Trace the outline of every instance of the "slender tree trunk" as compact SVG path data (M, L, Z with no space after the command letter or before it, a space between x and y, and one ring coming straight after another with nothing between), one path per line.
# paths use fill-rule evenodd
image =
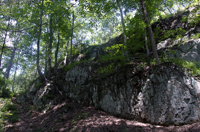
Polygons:
M9 78L11 67L12 69L13 61L15 56L15 52L17 48L18 40L18 38L17 38L14 44L14 48L9 61L7 65L6 72L4 74L4 79L8 79ZM6 95L6 90L5 92L6 86L7 85L4 85L2 93L4 95Z
M50 28L50 35L49 33L50 37L50 41L48 51L48 76L50 76L52 67L51 64L51 54L52 50L53 36L53 27L52 22L53 18L53 14L50 14L50 26L49 24Z
M48 46L46 44L45 49L46 47L45 52L46 50L45 54L46 58L45 56L45 67L44 74L47 75L48 62L48 57L47 59L48 53Z
M49 45L45 45L45 64L44 75L47 76L48 72L47 74L48 68L48 61L49 55L48 57L49 54L48 49ZM45 20L47 28L47 34L48 32L50 35L49 28L48 19L47 21L48 17L47 19L48 16L49 15L45 16Z
M150 54L150 53L147 43L147 39L146 28L144 28L144 32L145 44L147 54L146 52L147 56L148 61L147 59L148 62L148 66L150 64L150 60L148 59ZM140 16L142 21L144 21L143 18L141 5L140 8Z
M73 41L73 37L74 23L75 19L74 12L74 8L73 6L73 11L72 22L72 26L71 31L72 29L71 38L71 50L70 55L71 63L73 63L72 52L72 47L73 43L72 39Z
M126 32L124 21L123 14L119 1L120 0L116 0L119 10L120 10L121 20L123 31L124 40L124 44L127 46ZM125 54L124 47L122 52L124 52Z
M0 69L1 67L1 63L2 59L3 51L5 47L6 41L7 36L10 23L10 17L8 23L7 28L5 34L3 45L1 50L0 59Z
M37 72L38 74L37 70L37 68L34 76L35 79L37 76Z
M60 42L60 38L59 34L60 36L60 31L58 31L58 40L55 54L55 62L54 71L56 71L58 65L57 63L57 59L59 48Z
M14 94L15 90L14 92L15 83L16 73L18 69L18 58L17 60L15 69L13 82L12 87L12 91Z
M150 23L148 16L147 11L145 4L143 0L140 0L140 5L142 8L145 20L145 22L147 26L148 33L150 40L153 52L154 59L155 57L157 62L158 60L159 62L159 59L157 51L157 46L156 46L154 37L152 29Z
M67 63L67 58L68 52L67 52L69 44L69 39L68 42L66 46L66 50L65 54L64 65L63 67L65 67Z
M40 42L42 27L42 23L43 9L43 0L42 0L41 9L40 19L39 28L38 38L37 45L37 67L38 73L41 78L41 79L45 79L45 76L42 74L39 63L40 59L39 57L40 57L39 53L40 55Z

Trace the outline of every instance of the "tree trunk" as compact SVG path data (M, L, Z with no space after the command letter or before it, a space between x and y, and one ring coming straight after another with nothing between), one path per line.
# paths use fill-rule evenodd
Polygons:
M12 67L14 58L15 56L15 52L17 48L18 41L19 37L18 37L14 44L14 48L9 61L7 65L6 72L4 74L4 79L8 79L10 74L10 71ZM4 85L2 93L2 95L6 95L6 90L5 92L6 86L7 85Z
M53 27L52 22L53 18L53 14L50 14L50 26L49 24L50 28L50 35L49 33L50 37L50 41L48 51L48 76L50 76L52 67L51 64L51 54L52 50L53 36Z
M67 52L69 44L69 39L68 42L66 46L66 50L65 54L64 65L63 67L65 67L67 62L67 56L68 52Z
M70 55L71 63L73 63L72 53L72 49L73 41L72 43L73 37L74 23L75 19L74 12L74 8L73 6L73 11L72 22L72 26L71 31L72 29L71 38L71 50Z
M37 70L37 68L34 76L35 79L37 76L37 72L38 74Z
M150 23L147 12L145 4L143 0L140 0L140 5L142 8L145 20L145 22L147 26L148 33L150 40L151 45L152 47L153 53L153 57L156 58L156 61L159 61L159 59L157 51L157 46L156 46L154 37L152 29Z
M147 39L146 28L144 28L144 32L145 44L147 55L147 62L149 66L150 64L150 60L148 59L150 54L150 53L147 43ZM142 22L143 20L142 9L140 5L140 15Z
M48 72L47 74L48 68L48 53L49 55L48 50L49 45L46 44L45 47L45 64L44 75L47 76ZM47 34L48 32L50 35L49 28L48 19L47 21L48 17L47 19L48 16L49 15L45 16L45 20L47 28Z
M17 59L15 70L13 82L12 87L12 91L14 94L15 90L14 92L15 83L16 73L18 69L18 60L19 56Z
M10 17L8 23L7 28L5 34L3 45L1 50L0 59L0 69L1 67L1 63L2 59L3 51L5 47L6 41L7 36L10 23Z
M116 0L119 10L120 10L121 20L123 31L124 40L124 44L127 46L126 32L124 21L123 14L119 1L120 0ZM126 53L125 52L123 47L122 51L123 50L122 52Z
M57 59L59 48L60 42L60 38L59 34L60 36L60 31L58 31L58 40L55 54L55 62L54 71L56 71L58 65L57 63Z
M42 74L39 63L40 59L39 56L40 58L39 52L40 54L40 40L41 36L42 24L43 8L43 0L42 0L41 9L40 19L39 28L38 38L37 45L37 67L38 73L42 80L46 79L44 78L46 77Z
M45 65L44 74L47 75L48 63L48 57L47 59L48 53L48 45L46 45L45 48L45 57L46 55L45 60Z

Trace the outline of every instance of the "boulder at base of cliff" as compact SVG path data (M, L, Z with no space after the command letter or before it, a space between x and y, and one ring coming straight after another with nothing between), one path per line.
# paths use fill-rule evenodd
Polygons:
M64 91L66 91L66 96L82 104L88 104L93 105L97 108L121 117L132 119L144 122L149 122L153 124L168 125L177 125L188 124L193 123L199 121L199 103L198 96L197 92L199 88L196 81L181 68L172 63L164 63L153 67L144 73L143 71L137 74L133 72L134 67L130 66L119 70L111 75L101 79L94 81L91 80L90 74L87 73L86 67L81 67L81 65L74 68L67 72L66 77L66 82L64 86ZM76 74L74 74L74 70L79 72ZM73 80L69 75L73 75Z
M146 80L145 84L142 88L142 92L138 96L139 101L138 102L138 108L141 108L140 114L142 119L153 124L158 124L167 125L171 124L178 125L193 123L199 121L199 103L197 91L199 90L199 86L192 76L191 77L182 69L175 65L171 63L165 63L164 65L160 65L155 67L150 71L149 76Z

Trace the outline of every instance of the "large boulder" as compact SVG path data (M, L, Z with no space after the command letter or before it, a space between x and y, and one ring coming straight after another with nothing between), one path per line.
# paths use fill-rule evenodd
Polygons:
M73 99L82 104L93 105L97 108L121 117L138 120L144 122L149 122L153 124L170 125L170 124L177 125L186 124L196 122L199 120L199 103L197 91L199 91L199 86L193 77L188 74L184 70L177 66L172 63L166 63L153 67L147 71L143 72L139 72L133 73L134 68L130 66L125 68L123 68L119 71L107 77L91 81L92 77L91 78L90 70L86 67L77 66L72 69L66 73L65 83L64 90L66 92L66 96Z
M171 57L173 58L182 59L191 62L200 62L200 39L190 39L186 36L181 39L175 40L174 41L171 39L170 38L166 40L159 43L158 43L157 47L161 53L162 52L164 51L169 58ZM168 49L167 51L165 50ZM176 52L173 52L174 51Z
M200 39L193 39L191 40L190 40L180 45L179 46L176 51L175 57L183 59L189 61L195 61L200 62Z
M142 91L139 97L138 106L141 110L140 112L141 118L145 120L154 124L160 124L167 125L171 124L178 125L191 123L195 122L199 120L199 102L197 92L200 89L193 77L191 77L182 69L170 63L166 63L156 67L150 71L149 75L146 80L144 85L142 87Z

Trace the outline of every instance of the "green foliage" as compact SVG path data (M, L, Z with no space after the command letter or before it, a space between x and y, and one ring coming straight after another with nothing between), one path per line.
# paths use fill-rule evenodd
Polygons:
M5 104L3 108L1 108L2 113L3 112L10 111L15 111L15 113L18 109L16 105L14 104L10 104L10 102L6 104Z
M11 92L10 95L11 99L12 97L16 97L17 95L17 93L15 93Z
M198 34L195 34L190 38L195 39L199 39L200 37L200 33L196 33Z
M77 61L71 64L65 66L64 69L65 72L69 70L75 66L82 63L86 62L90 63L92 61L90 60L83 60L81 61Z
M5 91L4 95L3 93L3 89L0 90L0 96L6 98L7 98L10 97L8 98L15 97L17 94L10 91L10 89L6 88Z
M98 58L98 62L103 63L110 63L105 65L107 66L100 67L97 71L97 73L101 75L101 77L104 77L116 71L116 68L120 68L124 66L125 64L126 66L126 58L123 54L122 56L122 48L123 44L118 44L114 45L110 47L107 47L103 50L108 53L105 55L100 55L99 60ZM125 45L124 47L124 51L128 50L127 49Z
M115 65L113 64L111 64L105 67L100 67L97 72L97 73L101 74L101 77L104 77L114 72L115 70Z
M69 122L73 125L76 123L76 119L75 121L74 119Z
M71 64L70 64L66 66L65 66L64 70L65 72L69 70L75 66L81 63L82 62L75 62Z
M0 85L1 87L5 85L6 79L5 79L1 77L0 78Z
M9 121L8 122L14 123L18 121L19 120L19 116L14 114L9 114L11 115L7 115L5 118Z
M173 62L178 65L188 70L189 70L190 73L194 76L200 76L200 62L195 62L197 61L191 62L185 60L179 59L172 59L172 63Z
M126 56L122 55L122 48L123 44L118 44L114 45L110 47L107 47L103 50L107 52L107 54L105 55L100 55L99 60L97 61L102 62L117 61L121 61L123 62L125 61L125 57ZM124 51L125 51L127 50L126 46L124 46Z
M173 38L178 39L183 37L183 36L186 32L187 31L181 28L179 28L175 30L162 30L159 28L157 28L155 34L154 33L155 38L159 38L161 42L163 40L164 40L168 38ZM162 32L164 33L164 36L160 36L161 31Z
M8 22L10 24L9 28L9 39L14 40L19 37L17 49L28 52L22 54L17 51L15 56L19 56L13 61L14 66L23 68L19 71L22 73L17 75L14 82L14 74L9 76L14 83L13 87L17 92L25 90L33 77L37 78L36 71L35 57L37 53L34 46L39 36L40 14L43 13L42 18L42 33L40 41L40 66L43 71L49 70L44 67L50 56L52 67L56 65L54 53L59 43L60 44L58 56L58 61L64 56L66 51L65 47L71 36L71 29L73 28L73 42L72 51L74 56L80 54L80 50L86 46L83 44L99 44L104 43L113 37L117 36L122 33L121 22L118 18L120 17L119 10L115 1L97 0L79 1L78 4L73 6L69 1L63 0L57 2L55 1L45 0L43 8L41 8L41 1L35 1L27 2L23 1L17 2L8 2L5 0L1 2L2 7L0 10L2 14L1 21L0 40L3 40L5 35L5 30L8 26ZM125 47L121 44L106 48L109 54L101 57L99 61L107 63L114 63L110 65L107 64L105 69L99 69L100 73L108 72L109 69L115 69L114 65L120 67L126 64L126 58L122 55L124 51L134 54L139 50L145 50L144 31L146 24L141 19L140 21L139 0L129 1L119 1L124 11L124 20L127 30L126 34L129 38ZM197 1L192 1L186 0L182 1L178 0L174 1L171 0L167 1L158 0L154 1L145 1L146 6L151 24L159 19L163 19L172 15L169 10L182 4L188 6L192 3L197 3ZM178 30L174 31L165 31L164 37L158 39L163 39L165 37L169 37L180 38L183 31ZM12 49L4 48L3 56L5 64L7 62L8 64ZM65 67L65 71L66 71L82 62L76 62ZM3 74L0 77L0 86L8 84L7 80L3 79ZM194 20L192 20L194 25L199 21L199 17L197 14ZM72 27L72 15L73 11L75 15L74 28ZM50 37L52 38L52 47L49 47ZM67 50L69 57L70 49L70 45ZM21 34L17 30L21 30L25 33ZM37 84L34 86L38 87L41 84ZM158 33L156 37L159 37L159 31ZM91 51L87 50L85 54ZM173 9L175 11L181 9ZM184 19L188 21L188 17ZM50 22L50 18L52 18L52 22ZM20 62L17 64L17 59ZM11 85L8 86L11 90ZM14 94L10 96L16 96ZM53 34L50 33L52 30ZM111 70L113 72L116 70ZM149 38L148 43L149 45Z
M85 119L89 116L87 115L91 112L86 112L88 113L79 113L77 116L77 120Z
M144 63L140 63L140 64L136 66L136 69L139 71L143 70L144 68L147 64L145 61ZM151 61L151 65L154 65L152 63Z
M25 90L21 91L18 95L17 93L17 96L21 96L26 94L28 91L29 90Z
M0 128L4 126L5 125L7 125L7 123L12 123L17 122L19 118L18 114L18 110L17 105L11 103L11 99L4 98L0 98ZM2 130L4 129L0 129L0 131Z

